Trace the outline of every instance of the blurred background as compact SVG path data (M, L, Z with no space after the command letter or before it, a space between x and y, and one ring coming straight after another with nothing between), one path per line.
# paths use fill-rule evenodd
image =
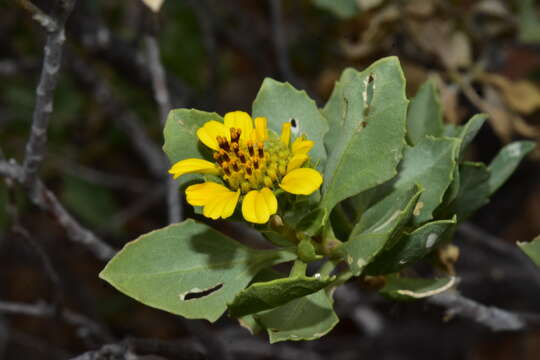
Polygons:
M411 98L422 83L431 77L439 86L446 122L460 124L479 111L491 115L468 153L468 159L489 162L502 146L513 139L540 139L540 7L535 0L303 0L292 1L206 0L166 0L157 14L141 1L77 1L66 25L66 41L48 134L47 154L38 176L72 217L115 250L140 235L168 224L166 171L168 166L162 153L162 115L167 108L189 107L221 113L239 109L248 111L265 76L288 82L307 92L322 107L344 67L362 69L383 56L398 55L407 79L407 94ZM372 357L379 359L540 359L540 327L532 325L514 332L494 332L470 319L455 317L444 308L425 302L393 303L352 283L336 292L336 309L342 321L330 334L317 341L269 345L265 335L252 336L234 321L224 317L212 326L202 321L190 321L138 304L96 277L106 262L67 233L56 211L43 211L29 196L27 189L8 177L0 177L0 359L117 359L358 359ZM536 149L492 200L458 231L455 243L461 250L456 266L462 294L478 302L517 312L538 313L540 309L540 276L526 257L515 251L515 241L528 241L540 233L540 148ZM46 34L24 5L30 2L10 0L0 2L0 160L23 161L30 132ZM169 103L154 95L160 68L164 70ZM222 230L244 242L249 235L228 224L217 223ZM36 1L32 3L46 13L54 12L56 1ZM180 207L182 217L194 216L190 207Z

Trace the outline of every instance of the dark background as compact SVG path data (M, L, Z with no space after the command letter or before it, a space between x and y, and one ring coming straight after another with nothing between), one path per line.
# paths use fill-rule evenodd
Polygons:
M248 111L265 76L288 82L304 90L322 107L342 69L349 66L361 69L382 56L398 55L408 82L408 95L412 97L420 84L431 76L440 86L446 122L461 123L477 112L488 112L491 116L473 144L469 159L488 162L507 141L540 138L540 24L536 2L525 1L357 1L365 8L344 19L318 4L329 1L166 0L159 15L152 14L139 0L126 1L78 1L68 21L61 73L49 128L48 152L39 176L75 219L114 248L167 223L167 210L165 176L168 164L161 163L162 127L152 85L145 42L148 36L158 39L172 107L191 107L220 113L240 109ZM26 189L10 179L1 179L0 191L0 359L68 359L91 350L102 349L100 359L164 358L257 359L536 359L540 358L540 332L536 323L514 332L493 332L472 319L448 316L446 309L425 302L393 303L352 283L336 292L336 308L342 322L328 335L317 341L268 345L266 336L253 336L227 317L212 325L202 321L188 321L135 302L96 277L105 264L82 244L71 241L55 217L31 203ZM538 313L540 309L540 283L527 258L515 252L515 241L528 241L540 233L540 150L534 151L505 186L456 235L461 254L456 266L462 294L476 301L517 312ZM16 1L0 2L0 147L4 158L22 161L29 134L46 33ZM243 233L223 223L216 225L245 242ZM54 11L54 1L35 1L44 12ZM185 207L183 216L193 216L190 207Z

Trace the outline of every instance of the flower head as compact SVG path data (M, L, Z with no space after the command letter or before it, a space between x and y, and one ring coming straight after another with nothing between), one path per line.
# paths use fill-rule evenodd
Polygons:
M298 137L291 144L291 123L283 123L281 135L277 135L267 129L267 119L259 116L253 120L249 114L241 111L226 113L223 122L212 120L207 122L197 130L197 136L204 145L213 150L213 162L202 159L185 159L174 164L169 171L175 178L190 173L210 174L218 176L223 180L223 184L211 181L189 186L186 190L186 198L188 203L194 206L202 206L204 216L214 219L231 217L239 201L242 202L242 213L245 220L254 223L266 223L271 215L277 213L278 205L275 193L279 188L291 194L309 195L318 189L322 182L322 176L317 170L303 166L309 158L308 154L315 143L302 137Z

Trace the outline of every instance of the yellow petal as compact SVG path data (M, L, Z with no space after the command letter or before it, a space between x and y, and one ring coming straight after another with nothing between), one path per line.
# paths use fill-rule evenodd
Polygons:
M304 195L308 195L312 193L319 188L322 183L323 179L321 174L316 170L309 168L299 168L292 171L285 176L282 180L279 186L284 190L290 193L295 194Z
M241 111L228 112L224 117L224 124L227 129L229 129L232 127L241 129L241 137L240 137L243 141L247 141L250 137L252 133L253 127L253 121L251 117L248 113Z
M289 161L287 165L287 173L291 172L291 171L300 167L304 164L304 163L309 157L305 154L295 154Z
M281 136L280 138L281 142L288 146L290 141L291 129L291 125L289 122L285 122L284 124L283 122Z
M220 184L209 182L204 182L206 183L191 185L186 190L186 199L188 203L194 206L203 206L203 215L212 219L225 218L229 217L233 214L240 195L240 191L235 192Z
M173 174L175 179L185 174L194 173L219 175L219 170L215 164L211 162L201 159L191 158L193 159L188 159L182 160L176 163L167 171L171 174Z
M295 154L306 154L310 151L314 144L314 142L310 140L306 140L300 137L295 140L292 145L292 153Z
M206 182L202 183L188 186L186 190L186 199L189 204L193 206L202 206L206 205L209 201L217 195L226 190L229 191L226 187L220 184L212 182Z
M264 117L258 117L254 119L255 124L255 128L257 137L257 141L263 142L268 138L267 125L267 119Z
M214 198L210 199L203 209L203 215L212 219L225 218L230 217L233 213L238 201L240 195L240 191L233 192L225 188L227 190L217 194Z
M202 127L197 130L197 135L200 141L208 147L214 150L219 150L219 146L216 137L219 136L225 136L230 141L230 134L228 129L223 123L213 120L212 120L205 123Z
M246 220L253 223L264 224L269 220L269 217L277 212L277 200L272 191L268 188L264 188L260 190L253 190L247 193L243 200L242 207L242 214Z

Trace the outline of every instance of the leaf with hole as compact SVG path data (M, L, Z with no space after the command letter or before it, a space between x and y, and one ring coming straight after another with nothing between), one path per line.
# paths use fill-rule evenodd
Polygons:
M322 206L330 214L335 205L340 201L383 183L397 174L397 166L402 156L402 150L405 143L405 135L407 100L405 94L405 82L399 62L394 56L377 61L361 73L351 69L345 70L323 110L330 126L329 132L325 140L329 155L324 174Z
M257 272L263 268L279 263L293 260L296 256L287 250L256 250L250 249L205 225L191 220L182 222L148 233L129 243L111 260L99 276L125 294L147 305L192 319L206 319L212 322L218 319L226 309L227 303L231 302L237 293L244 289Z

